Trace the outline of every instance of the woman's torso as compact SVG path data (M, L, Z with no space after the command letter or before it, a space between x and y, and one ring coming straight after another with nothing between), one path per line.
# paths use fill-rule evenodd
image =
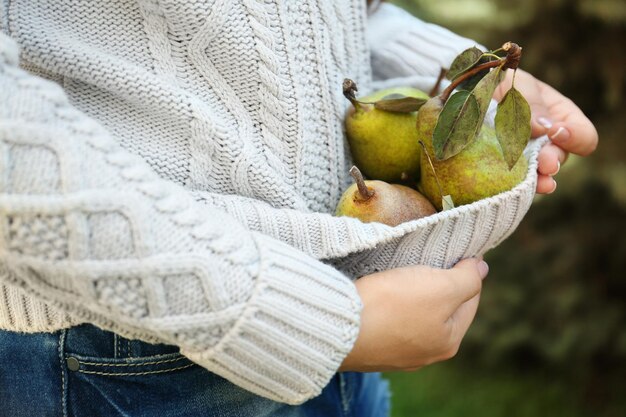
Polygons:
M32 72L60 82L76 106L105 125L124 147L141 156L163 177L195 190L246 196L264 200L275 206L325 212L332 211L345 184L348 164L342 130L342 121L346 103L342 96L341 81L348 76L367 88L370 79L369 56L364 34L365 0L238 0L145 0L79 1L15 0L9 6L9 33L20 43L23 66Z

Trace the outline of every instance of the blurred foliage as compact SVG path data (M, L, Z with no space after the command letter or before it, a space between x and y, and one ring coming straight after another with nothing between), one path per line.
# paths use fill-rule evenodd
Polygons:
M392 402L393 416L404 417L571 417L593 416L598 417L622 417L626 404L626 399L620 386L618 376L613 376L607 395L615 399L602 405L602 411L598 411L598 407L590 407L581 387L571 381L555 378L547 372L534 369L519 371L503 369L498 372L464 361L457 360L445 362L424 368L416 374L406 373L396 373L387 375L393 387ZM459 360L467 356L463 352Z
M522 67L574 100L592 120L600 132L600 147L588 158L571 157L558 176L559 188L553 195L538 198L514 235L486 256L492 270L485 284L477 318L466 338L459 357L448 365L438 365L413 375L392 377L400 407L393 415L464 416L531 416L532 411L522 412L521 408L534 407L524 392L533 377L540 391L547 385L555 387L554 396L536 400L534 416L579 415L609 417L626 415L626 405L622 398L626 388L626 299L626 148L626 136L626 54L623 50L626 33L626 0L528 0L524 2L500 0L396 0L398 4L426 20L438 23L493 49L510 39L524 47ZM427 404L415 400L417 391L430 381L434 402L439 391L451 397L458 394L454 386L466 381L467 366L477 366L496 381L471 390L477 397L506 396L521 407L512 411L504 405L496 412L469 399L439 413L429 409ZM511 385L510 375L519 375L519 386L500 387L499 383ZM571 412L570 398L580 406ZM412 413L406 401L416 407Z
M582 185L559 194L557 198L547 197L533 207L515 235L486 257L494 272L494 279L487 284L480 311L479 319L466 340L467 348L473 349L488 363L520 363L526 366L531 362L569 369L574 363L577 372L589 372L626 360L626 249L626 207L613 196L609 187L596 179L584 179Z
M474 39L494 50L507 40L513 40L524 47L525 53L522 62L522 67L529 70L550 84L570 94L577 103L592 113L607 109L616 110L623 103L624 83L626 76L626 55L623 51L626 20L626 0L528 0L520 3L507 0L397 0L396 3L424 19L448 27L456 32Z

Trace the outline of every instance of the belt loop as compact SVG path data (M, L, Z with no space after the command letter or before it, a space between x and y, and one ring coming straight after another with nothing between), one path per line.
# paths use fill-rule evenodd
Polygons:
M115 333L113 333L114 354L114 358L119 359L124 359L132 357L131 345L132 341Z
M113 346L114 358L117 359L121 357L120 352L120 348L119 337L115 332L113 335Z

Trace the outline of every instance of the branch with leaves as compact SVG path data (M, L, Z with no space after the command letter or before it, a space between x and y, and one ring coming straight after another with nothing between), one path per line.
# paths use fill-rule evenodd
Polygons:
M435 156L438 160L445 160L458 154L476 138L482 127L490 102L497 86L503 81L506 69L518 69L523 49L513 42L507 42L499 50L484 52L477 48L470 48L460 54L453 62L447 76L452 82L438 97L445 103L433 133L433 144ZM510 169L514 166L526 147L531 135L530 107L524 98L514 86L515 77L513 77L513 85L498 105L495 122L496 136L500 144L504 158Z
M431 92L431 97L435 94L443 78L448 78L452 83L438 96L445 104L439 118L433 134L434 157L440 160L446 160L458 154L475 140L483 124L490 102L497 86L503 81L506 69L516 70L519 66L522 54L522 48L514 42L507 42L497 50L484 52L475 47L469 48L457 56L448 71L442 70L436 85ZM531 127L530 120L530 108L527 102L514 86L514 76L513 85L498 106L495 122L496 135L509 168L513 167L523 152L530 138ZM346 79L343 85L343 94L356 108L365 104L372 105L378 109L393 112L409 113L418 111L427 100L393 93L375 102L364 102L357 100L355 93L358 91L356 85L352 80Z

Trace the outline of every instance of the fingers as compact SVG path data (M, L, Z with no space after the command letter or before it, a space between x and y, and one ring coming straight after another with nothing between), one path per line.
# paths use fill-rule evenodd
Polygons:
M555 191L557 187L557 183L551 176L545 175L539 175L537 182L536 192L540 194L551 194Z
M568 154L561 148L551 143L549 143L541 149L538 158L538 172L544 175L553 176L558 173L562 164L566 161Z
M484 261L473 258L463 260L450 270L449 278L454 286L455 299L460 303L466 302L480 293L482 286L482 281L488 273L489 267Z
M582 156L586 156L593 152L596 148L598 143L598 134L593 124L583 115L577 118L572 117L568 121L556 123L548 130L548 137L557 145L566 151L574 153Z
M537 193L544 194L551 194L557 189L557 183L552 177L558 173L562 164L567 160L569 154L561 148L551 143L549 143L541 149L538 158L538 171L539 175L537 183Z
M588 155L596 149L598 142L598 133L593 124L575 103L547 84L536 79L531 75L519 69L516 76L516 84L528 101L532 111L531 128L532 138L547 134L554 143L566 151L584 156ZM510 87L512 78L510 70L505 80L498 88L494 97L499 100L504 96L505 92Z
M549 117L547 126L547 134L553 142L567 151L584 156L588 155L596 149L598 142L598 132L593 124L576 104L553 88L543 82L539 81L538 85L545 104L549 111ZM549 122L554 120L554 124Z

